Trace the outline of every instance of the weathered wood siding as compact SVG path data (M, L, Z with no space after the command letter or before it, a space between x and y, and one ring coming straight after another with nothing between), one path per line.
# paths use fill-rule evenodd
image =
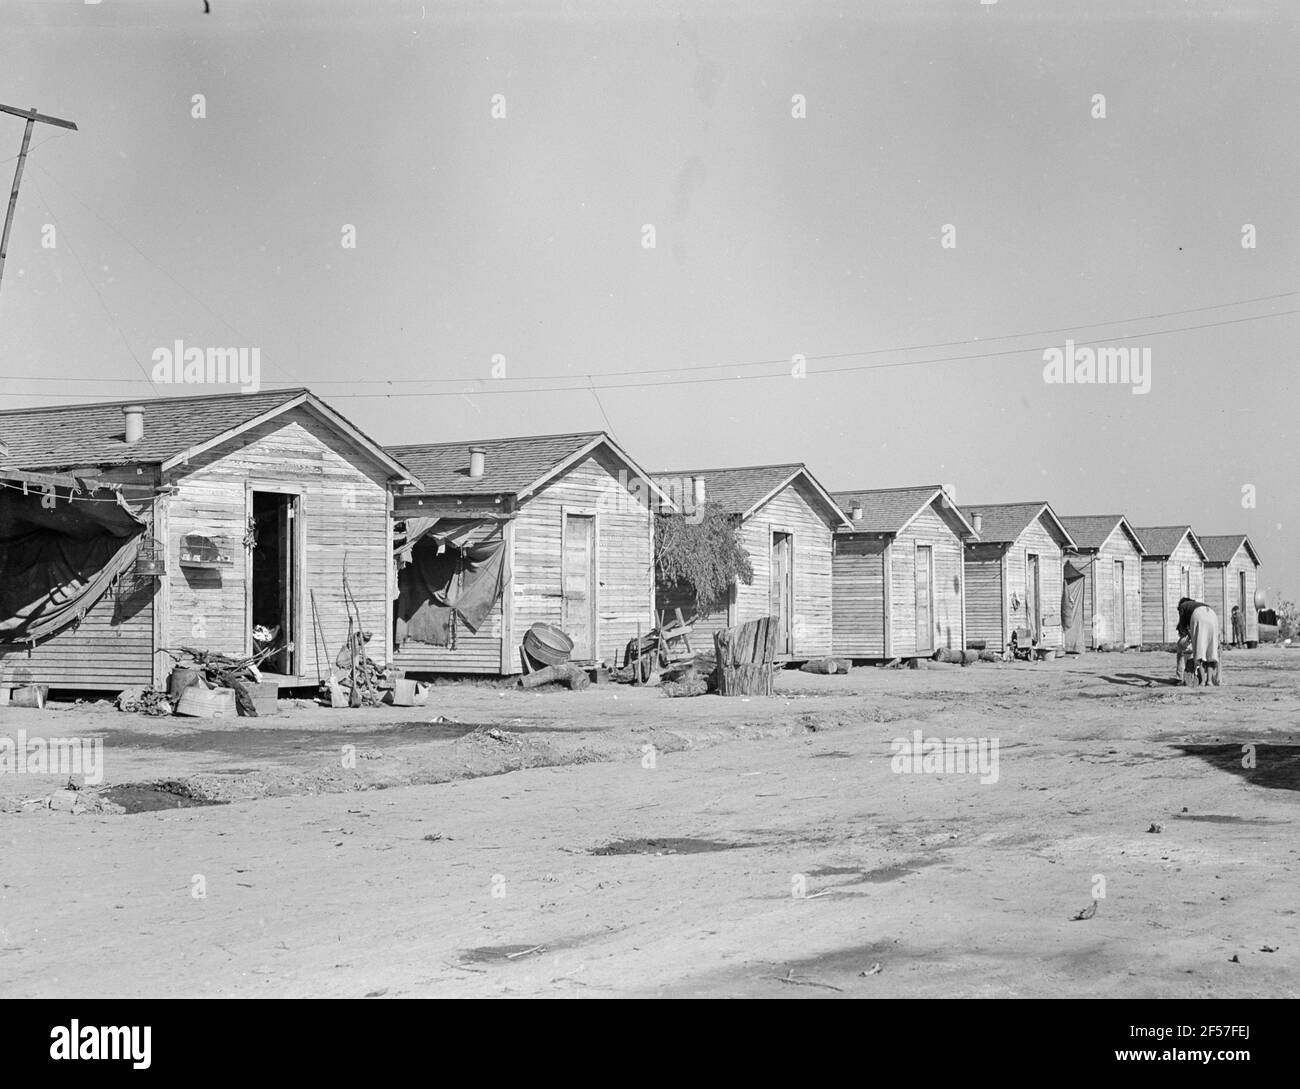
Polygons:
M1224 565L1214 564L1206 564L1204 571L1204 582L1205 590L1203 599L1215 612L1219 619L1222 642L1230 642L1232 633L1230 624L1231 608L1234 602L1230 599Z
M1064 558L1084 573L1084 590L1083 594L1085 637L1087 648L1094 649L1104 643L1113 643L1118 639L1120 608L1124 610L1125 646L1137 646L1143 641L1142 598L1143 567L1140 554L1126 533L1117 529L1098 551L1082 554L1066 553ZM1118 561L1124 563L1124 589L1122 601L1115 591L1115 565Z
M605 450L598 450L524 502L514 525L513 586L513 623L506 637L514 671L518 671L518 647L531 623L561 624L563 599L561 549L565 511L595 514L597 585L595 656L619 665L627 641L635 636L638 626L644 634L654 623L652 515L644 489L627 486L633 475L626 465Z
M834 535L832 565L832 649L836 656L879 658L885 655L884 557L887 541L877 536L840 532Z
M1032 626L1027 609L1028 597L1027 557L1032 554L1039 556L1039 571L1041 626L1040 646L1057 647L1062 645L1060 604L1062 592L1062 549L1039 518L1026 528L1007 550L1004 592L1008 598L1009 625L1012 629ZM1010 601L1013 594L1021 604L1019 609L1011 608Z
M1234 605L1240 605L1245 618L1247 641L1259 641L1258 614L1253 602L1258 583L1257 568L1243 544L1238 548L1231 561L1226 565L1208 565L1204 566L1205 600L1219 614L1222 639L1227 643L1232 638L1231 610ZM1246 602L1239 602L1239 575L1243 571L1246 577Z
M739 585L736 590L735 623L742 623L769 615L772 571L771 554L773 532L792 532L794 539L793 561L792 658L799 659L831 654L832 644L832 530L813 491L801 479L781 491L745 521L741 533L755 574L751 585Z
M1096 602L1098 618L1089 630L1094 648L1102 642L1111 642L1117 636L1122 607L1126 646L1138 646L1142 641L1142 556L1127 534L1118 527L1107 540L1098 554ZM1117 561L1124 564L1123 602L1117 600L1114 565Z
M1169 640L1177 639L1177 606L1182 594L1181 587L1182 583L1181 574L1184 567L1189 571L1189 597L1202 600L1205 591L1203 562L1186 536L1169 559L1169 573L1165 605L1165 622Z
M1189 577L1188 597L1203 600L1205 593L1204 563L1186 535L1169 558L1144 559L1142 587L1143 638L1149 642L1173 642L1177 640L1178 602L1183 595L1182 584L1182 572L1186 567Z
M1005 631L1002 584L1004 547L997 545L975 545L967 548L965 553L966 615L968 640L984 640L989 650L1004 651L1010 634Z
M252 512L252 491L287 490L299 495L300 580L295 618L298 672L315 677L315 659L310 599L313 590L329 659L346 643L349 620L341 581L345 568L365 629L373 632L367 655L381 663L389 658L392 626L390 493L386 469L358 447L302 409L295 408L174 470L168 481L177 485L178 493L166 500L168 575L168 603L163 646L173 648L184 645L236 654L251 653L251 624L247 596L251 554L242 544ZM235 566L213 571L180 568L178 560L181 539L187 532L227 538L233 545Z
M916 612L916 548L918 544L932 546L934 567L933 596L934 648L964 648L964 563L962 543L931 504L894 538L890 549L891 619L890 656L907 656L917 653Z
M453 647L442 647L407 640L394 652L393 664L411 674L432 673L463 673L496 675L502 672L503 603L499 600L477 632L473 632L457 618ZM499 524L485 524L465 536L465 544L475 544L502 534L505 528ZM508 585L504 592L511 592Z
M114 691L151 684L155 633L155 614L158 596L156 579L138 580L130 570L87 613L80 623L63 629L33 647L0 645L0 683L38 683L64 688L98 689ZM147 468L142 476L132 467L95 473L102 480L133 486L127 494L129 507L149 524L144 536L154 536L155 508L151 502L139 500L139 488L152 486L156 481L155 473Z
M1141 590L1142 635L1143 642L1158 643L1170 641L1166 634L1165 622L1166 616L1163 604L1165 595L1164 582L1166 571L1166 564L1163 558L1144 559L1142 561Z

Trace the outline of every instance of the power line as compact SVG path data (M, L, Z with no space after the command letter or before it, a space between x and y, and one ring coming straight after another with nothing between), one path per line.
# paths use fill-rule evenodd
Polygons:
M110 322L114 327L127 350L144 376L145 380L156 394L157 390L149 373L136 355L117 320L109 309L98 287L90 276L75 247L70 238L66 240L75 260L95 294ZM33 177L33 183L39 196L52 219L56 217L38 182Z
M181 281L166 268L152 258L136 243L102 214L80 197L72 188L52 174L38 163L37 168L104 226L128 245L144 260L168 279L242 340L248 339L242 331L212 307L198 294Z
M510 382L562 382L575 384L550 387L507 387L472 392L497 394L559 391L578 388L620 389L755 378L782 377L785 372L771 375L738 375L715 379L692 379L639 383L604 382L597 388L594 380L653 374L689 373L763 366L788 366L792 359L787 358L652 368L601 373L549 374L492 380L494 385ZM1111 326L1254 304L1300 295L1300 290L1143 316L954 341L804 356L808 363L992 342ZM824 373L930 365L943 362L995 357L1043 350L1057 345L1040 345L978 353L855 367L824 368L814 373ZM1290 315L1300 311L1288 310L1170 329L1154 330L1077 342L1085 346L1209 328ZM338 385L363 386L399 386L480 382L484 379L469 377L437 377L414 379L324 379L309 383L315 387ZM46 376L0 375L0 380L43 382L80 381L135 384L136 379L110 378L65 379ZM459 395L464 389L444 392L428 391L411 394L420 396ZM394 394L341 394L337 397L388 397ZM214 311L210 311L238 335L239 331Z
M588 384L503 389L413 390L396 393L337 393L329 395L336 399L390 399L394 397L448 397L569 392L586 389L607 391L783 378L790 377L787 369L774 373L741 375L626 383L606 383L598 386L586 375L571 376L568 381L579 382L588 378ZM833 374L935 365L941 363L992 358L1044 351L1060 345L1047 344L987 352L953 355L931 359L825 368L807 371L809 375ZM1082 347L1227 326L1300 313L1297 309L1187 326L1075 342ZM0 375L0 380L44 381L135 382L130 379L46 379L38 376L29 379ZM82 399L117 399L115 394L95 394L47 394L51 397L78 397ZM464 382L481 382L483 379L463 379Z
M1290 291L1260 297L1135 317L1088 323L985 337L974 337L953 341L860 350L840 353L803 356L810 362L928 350L1017 339L1154 320L1277 300L1300 295L1300 291ZM594 377L613 378L627 376L777 365L790 365L790 357L774 359L708 364L690 364L610 372L594 375L548 374L495 381L530 381L573 380ZM314 385L389 384L411 384L474 381L479 379L447 377L418 379L322 380Z

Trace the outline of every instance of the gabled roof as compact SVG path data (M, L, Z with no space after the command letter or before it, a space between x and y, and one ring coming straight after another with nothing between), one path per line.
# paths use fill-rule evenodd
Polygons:
M127 400L92 404L48 406L0 411L0 430L9 448L6 464L23 469L49 469L82 466L156 464L167 470L241 433L300 405L348 436L397 477L410 477L407 468L385 453L380 446L304 387L268 391ZM126 444L123 407L139 404L144 410L144 434L138 443Z
M1076 541L1046 501L1034 501L1023 503L974 505L964 506L965 514L973 521L977 514L981 520L979 539L981 543L1013 543L1036 521L1042 518L1051 526L1056 526L1054 535L1066 547L1073 547Z
M834 492L833 497L843 511L850 512L860 504L864 512L862 520L848 519L851 532L894 534L900 533L938 498L947 505L943 509L954 518L965 531L965 535L974 536L974 530L961 510L949 500L941 485L878 489L860 489Z
M1260 560L1252 543L1245 534L1233 534L1229 535L1212 535L1199 538L1205 554L1207 563L1222 565L1231 562L1240 548L1244 545L1255 565L1260 566Z
M431 495L464 494L501 494L525 498L603 445L626 464L635 476L646 480L653 488L660 504L675 510L672 500L662 492L645 471L603 431L554 435L500 438L484 440L390 446L387 450L420 478L420 487L407 489L407 494ZM483 476L475 478L469 476L471 447L482 447L485 452Z
M1146 545L1146 558L1165 558L1172 555L1184 537L1188 537L1203 561L1206 557L1205 550L1189 525L1179 526L1145 527L1135 527L1135 531Z
M706 502L721 504L728 513L747 518L786 487L802 479L822 503L831 522L837 526L847 521L839 507L831 496L801 462L775 465L681 470L672 472L660 471L651 474L660 485L681 484L684 488L683 494L690 494L688 483L692 477L703 477L705 484Z
M1127 519L1121 515L1099 515L1095 516L1061 516L1060 520L1075 541L1076 549L1080 551L1096 551L1102 548L1117 529L1121 529L1131 540L1140 554L1145 553L1145 546Z

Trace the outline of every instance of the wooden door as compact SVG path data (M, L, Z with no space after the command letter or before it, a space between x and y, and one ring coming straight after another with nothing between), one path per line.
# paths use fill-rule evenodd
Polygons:
M1041 601L1040 557L1035 554L1027 554L1026 559L1027 566L1026 577L1026 601L1028 626L1034 643L1039 643L1041 639L1042 610Z
M918 654L929 654L934 652L934 620L933 577L933 546L917 544L916 549L915 595L916 607L916 648Z
M593 515L566 513L564 517L562 568L563 601L561 627L575 643L571 656L576 662L596 659L596 612L597 604L595 519Z
M772 535L770 600L770 614L777 619L776 654L781 655L792 655L794 651L792 628L793 602L793 535L785 532L774 531Z
M281 542L279 572L282 591L281 595L282 669L287 675L296 676L298 671L297 636L295 621L297 602L296 598L298 557L296 543L296 527L299 497L295 495L288 495L278 511L278 534Z
M1115 560L1113 564L1113 583L1112 587L1114 639L1121 648L1127 645L1126 636L1126 604L1125 581L1125 565L1123 560Z

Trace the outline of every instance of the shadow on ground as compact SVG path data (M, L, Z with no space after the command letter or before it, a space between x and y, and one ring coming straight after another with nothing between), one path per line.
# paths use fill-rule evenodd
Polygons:
M1182 744L1174 746L1186 756L1196 757L1223 771L1242 777L1252 784L1273 789L1300 791L1300 746L1250 743L1251 754L1242 743L1227 744ZM1254 767L1243 766L1243 762L1248 764L1252 755Z

